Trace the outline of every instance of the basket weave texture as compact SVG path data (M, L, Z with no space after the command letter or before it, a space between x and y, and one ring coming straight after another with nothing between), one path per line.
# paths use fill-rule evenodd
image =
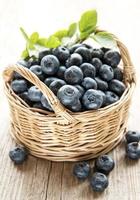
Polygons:
M17 142L22 144L27 147L32 155L54 161L75 161L86 160L97 157L101 154L109 152L112 149L119 143L125 133L128 116L128 112L131 100L131 98L136 82L134 69L127 48L114 36L122 57L124 77L124 81L126 85L126 90L118 102L104 108L94 111L93 110L89 111L74 113L67 110L61 104L57 98L50 89L33 74L30 70L18 65L11 65L6 68L3 73L5 91L10 106L11 132L12 135ZM24 101L13 92L10 86L10 82L14 71L16 71L39 88L48 100L54 111L53 113L29 107Z

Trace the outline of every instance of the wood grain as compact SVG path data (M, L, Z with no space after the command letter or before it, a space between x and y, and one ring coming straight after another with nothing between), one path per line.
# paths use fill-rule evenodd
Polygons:
M100 194L94 193L89 186L88 180L84 182L78 182L72 175L72 170L74 163L65 162L61 163L52 162L30 156L28 160L21 166L14 166L8 156L9 150L16 145L15 143L11 138L9 134L9 115L7 102L2 90L2 81L0 77L0 200L91 200L95 199L102 200L140 200L140 162L134 162L130 161L125 158L125 143L123 142L110 153L114 159L116 164L115 168L109 176L109 187L104 193ZM139 121L140 117L140 89L139 91L140 85L140 61L139 57L140 47L138 40L140 33L140 21L138 20L140 17L140 4L139 0L120 0L116 1L108 0L108 4L106 0L91 1L83 0L72 1L56 0L43 0L37 1L29 0L0 0L0 68L1 72L7 64L15 61L23 47L24 43L21 38L18 29L18 27L22 25L29 31L39 30L43 33L51 33L58 27L66 27L69 22L78 18L79 14L84 10L95 7L99 10L101 26L106 29L118 35L128 47L133 61L136 68L138 82L133 99L128 126L131 129L140 130L140 125ZM45 25L49 24L49 29L45 27L42 19L45 19ZM41 12L37 11L39 6L41 6ZM90 162L93 167L94 161L92 159ZM31 13L32 7L34 12Z

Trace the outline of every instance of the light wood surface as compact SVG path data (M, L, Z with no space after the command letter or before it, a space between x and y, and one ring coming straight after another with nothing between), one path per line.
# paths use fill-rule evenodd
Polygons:
M53 32L58 28L66 27L71 21L77 20L81 13L85 10L93 8L97 8L99 15L99 25L104 29L109 30L117 35L127 46L129 50L134 64L136 68L137 78L137 87L134 94L130 112L128 127L129 129L140 130L140 125L139 121L140 115L140 81L140 45L139 41L140 31L140 5L139 0L120 0L116 1L110 0L97 0L99 1L83 0L72 1L64 0L42 0L38 1L28 0L0 0L0 73L7 64L15 62L24 46L24 42L19 32L19 27L22 26L29 32L37 30L42 34L46 35ZM100 194L93 193L89 186L88 181L80 183L72 176L72 171L73 163L56 163L30 156L27 162L26 162L21 166L15 167L8 157L9 150L16 145L15 143L11 138L9 134L9 112L7 102L2 89L2 81L0 77L0 200L90 200L94 199L105 200L140 200L140 162L133 162L125 159L125 144L123 142L110 153L113 157L116 163L115 168L109 177L109 187L104 193ZM95 162L91 160L90 162L92 166Z

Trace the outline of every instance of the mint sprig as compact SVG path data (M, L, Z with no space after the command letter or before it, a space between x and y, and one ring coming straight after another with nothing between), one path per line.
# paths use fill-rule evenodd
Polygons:
M48 48L55 48L61 45L69 47L76 43L81 42L82 42L88 38L90 38L99 43L102 47L112 48L117 46L114 38L113 35L107 32L99 31L97 27L97 22L98 18L97 11L93 9L85 12L81 15L79 22L75 22L69 25L70 26L66 29L61 29L55 32L55 33L48 37L40 37L38 32L33 32L29 37L28 35L22 27L20 29L26 41L26 46L21 56L25 59L32 57L37 57L38 53L41 49Z

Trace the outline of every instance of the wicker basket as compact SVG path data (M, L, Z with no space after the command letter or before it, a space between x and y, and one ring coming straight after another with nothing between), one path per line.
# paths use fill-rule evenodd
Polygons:
M29 70L21 66L13 65L6 68L3 74L5 85L5 91L9 102L11 117L11 133L17 142L21 143L27 147L32 155L54 161L75 161L91 159L101 154L108 152L118 144L122 138L125 132L131 98L135 85L135 75L134 70L127 48L114 36L115 38L122 57L124 74L124 81L127 87L124 93L119 101L111 105L96 111L89 111L74 113L67 110L62 106L57 98L47 86L42 82ZM32 108L31 108L14 93L11 88L9 83L12 78L13 72L14 70L38 87L47 98L53 109L54 113L49 112Z

